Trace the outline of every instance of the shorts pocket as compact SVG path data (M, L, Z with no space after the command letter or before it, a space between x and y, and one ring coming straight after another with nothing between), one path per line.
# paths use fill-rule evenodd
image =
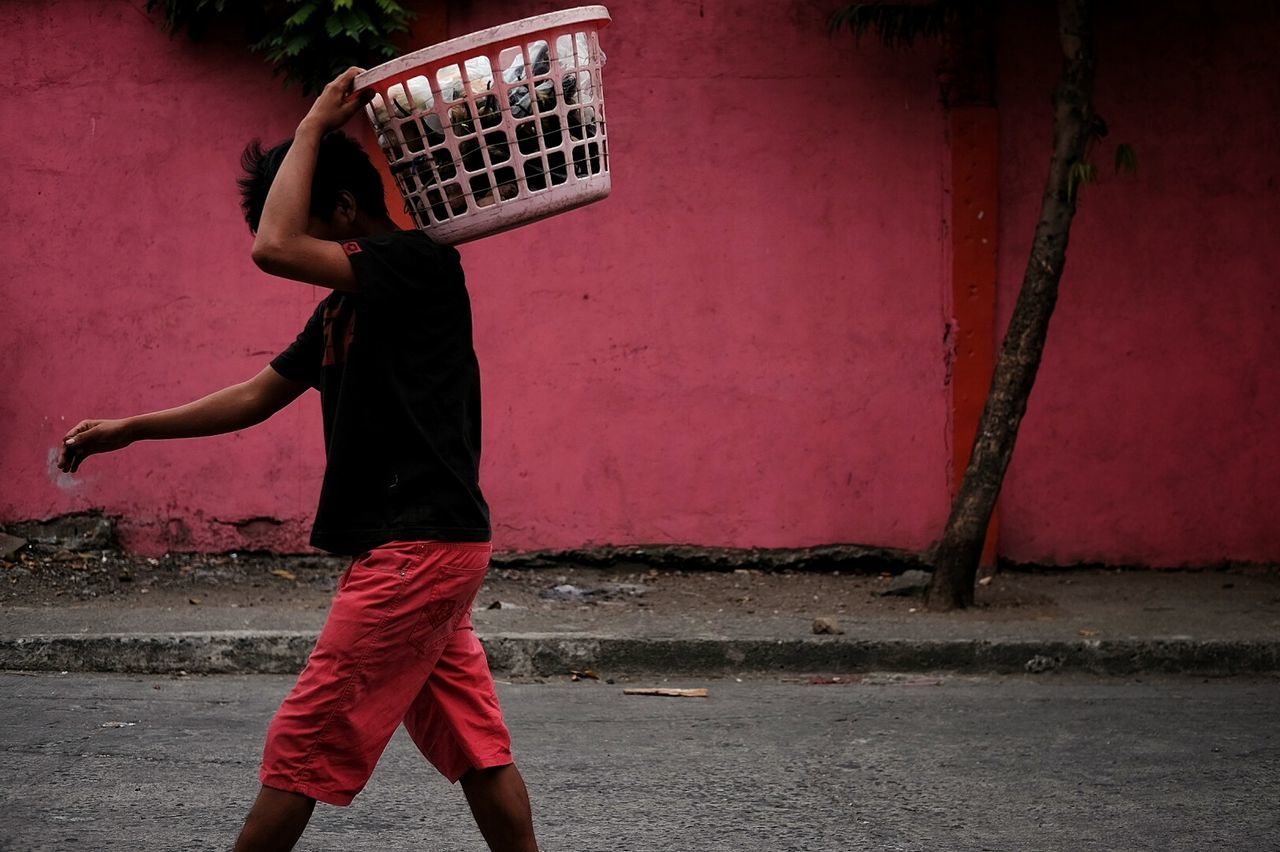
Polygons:
M470 549L457 549L441 557L439 561L426 569L441 576L457 577L472 574L478 574L482 576L488 570L490 563L490 552L486 550Z
M439 649L469 612L476 595L484 581L489 565L489 552L488 548L442 546L439 552L427 556L419 567L419 574L411 580L411 585L422 592L421 599L426 599L412 618L412 626L407 635L407 642L421 655Z

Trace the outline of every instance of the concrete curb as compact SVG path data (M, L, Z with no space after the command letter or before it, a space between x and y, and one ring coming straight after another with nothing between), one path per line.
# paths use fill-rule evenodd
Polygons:
M565 675L569 670L590 668L605 674L728 675L742 673L849 673L870 671L992 673L1062 671L1109 675L1173 673L1219 676L1280 673L1280 640L1197 640L1189 638L1056 641L1017 639L880 639L818 638L775 640L716 638L679 639L556 634L494 634L482 637L494 672L514 676ZM317 634L309 632L224 631L201 633L153 634L78 634L38 635L0 639L0 670L165 673L297 673L303 666Z

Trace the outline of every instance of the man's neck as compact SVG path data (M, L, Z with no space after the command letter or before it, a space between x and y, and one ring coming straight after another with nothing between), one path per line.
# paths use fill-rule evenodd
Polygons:
M372 236L399 231L401 228L388 218L367 218L360 216L355 223L351 234L346 238L355 238Z

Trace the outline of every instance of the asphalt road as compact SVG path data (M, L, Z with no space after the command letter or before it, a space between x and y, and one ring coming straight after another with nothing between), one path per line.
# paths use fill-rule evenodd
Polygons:
M1010 678L871 678L860 684L820 686L769 681L709 681L708 700L623 696L622 687L592 682L502 685L501 689L545 852L692 850L831 850L1280 850L1280 680L1105 680L1047 675ZM278 676L177 678L152 676L0 674L0 850L227 850L256 788L257 759L265 726L292 679ZM299 850L484 850L460 793L433 773L402 735L394 740L368 788L348 810L320 805Z

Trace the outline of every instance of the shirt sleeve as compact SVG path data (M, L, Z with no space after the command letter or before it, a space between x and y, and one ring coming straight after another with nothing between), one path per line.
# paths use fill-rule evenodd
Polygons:
M271 368L288 380L305 384L318 390L320 383L324 351L323 313L325 302L321 302L293 343L273 359L270 363Z
M463 286L463 276L458 252L451 247L437 244L419 230L394 232L348 241L342 244L352 265L361 299L371 305L392 309L448 299L456 296L459 288Z

